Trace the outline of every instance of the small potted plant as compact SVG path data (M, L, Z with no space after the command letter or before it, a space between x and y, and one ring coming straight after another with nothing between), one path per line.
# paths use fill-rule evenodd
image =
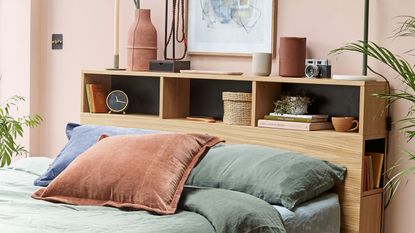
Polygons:
M26 155L28 152L24 147L18 144L17 139L23 136L24 131L24 127L34 128L43 120L39 115L29 116L24 116L18 117L12 116L11 111L15 109L18 110L18 103L25 100L25 98L20 96L14 96L8 99L4 105L0 105L0 168L10 164L12 160L12 157L20 155Z
M311 98L303 94L283 94L280 99L274 102L275 106L274 112L280 114L289 114L302 115L307 113L308 108L311 104L312 103Z

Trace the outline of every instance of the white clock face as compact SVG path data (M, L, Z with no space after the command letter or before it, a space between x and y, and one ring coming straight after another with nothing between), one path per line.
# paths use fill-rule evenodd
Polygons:
M107 98L106 102L109 109L114 112L120 112L125 111L128 106L129 100L128 101L128 97L123 91L117 90L113 91L107 96Z

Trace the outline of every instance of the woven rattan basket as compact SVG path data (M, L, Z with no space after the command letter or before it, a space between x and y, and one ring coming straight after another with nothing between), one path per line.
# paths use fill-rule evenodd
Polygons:
M224 110L224 114L223 121L225 124L236 125L250 125L251 123L252 93L228 92L223 92Z

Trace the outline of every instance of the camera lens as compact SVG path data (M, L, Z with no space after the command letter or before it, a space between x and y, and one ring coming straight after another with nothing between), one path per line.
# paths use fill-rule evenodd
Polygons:
M319 67L316 65L307 65L305 69L305 75L309 78L313 78L318 76L319 72Z

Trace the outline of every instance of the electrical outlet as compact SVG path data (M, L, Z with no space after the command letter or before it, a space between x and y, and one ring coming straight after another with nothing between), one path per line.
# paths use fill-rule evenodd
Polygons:
M59 50L63 49L63 34L52 34L52 50Z

